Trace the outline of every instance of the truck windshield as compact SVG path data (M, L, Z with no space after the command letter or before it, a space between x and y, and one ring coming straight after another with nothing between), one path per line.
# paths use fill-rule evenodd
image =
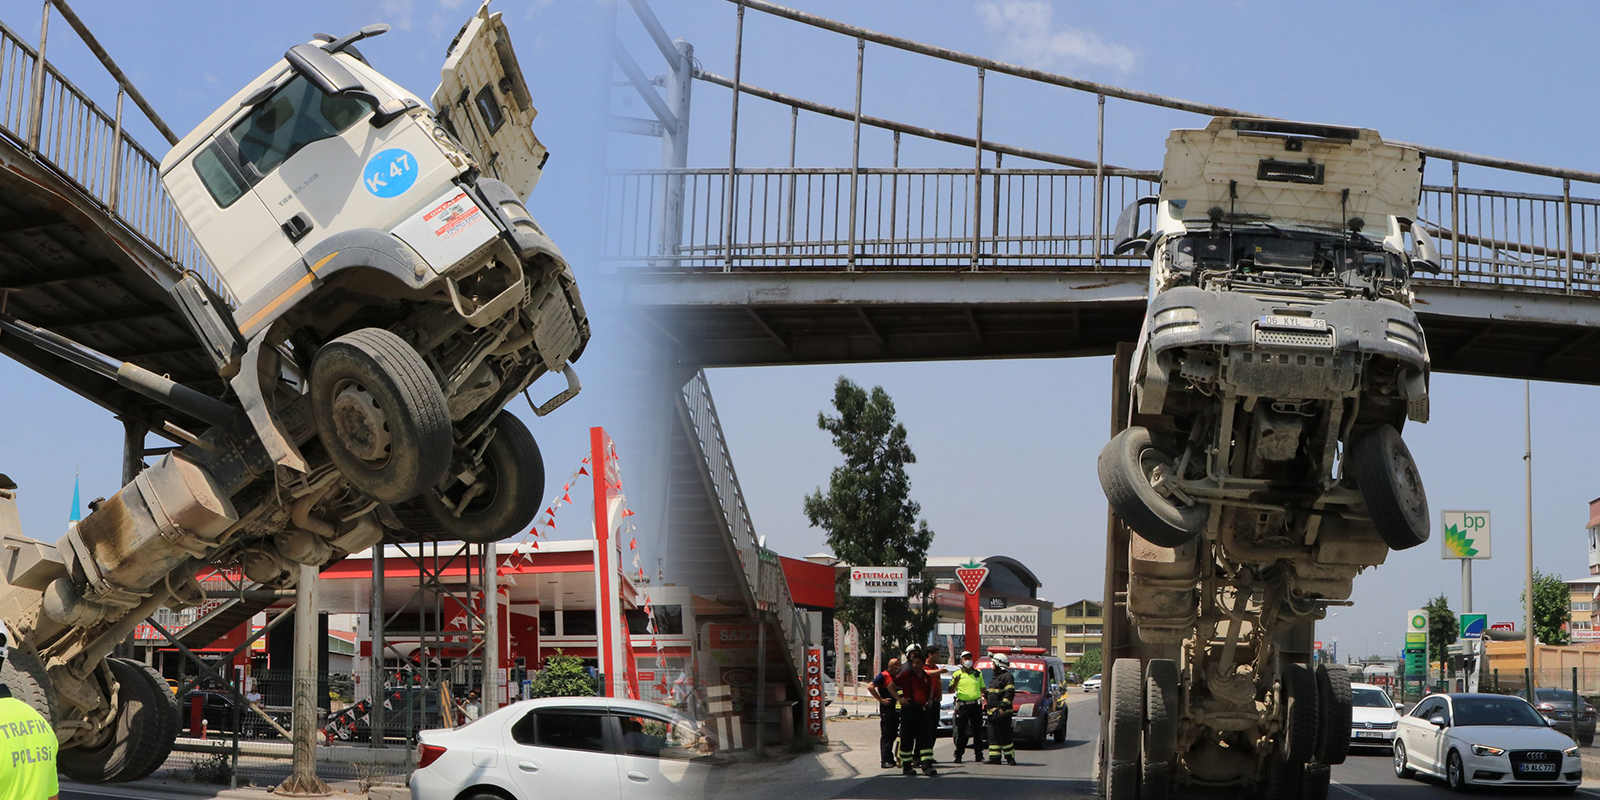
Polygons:
M298 74L243 119L229 128L229 133L236 144L240 160L253 169L258 178L266 176L308 144L339 135L371 112L370 104L363 99L326 95Z

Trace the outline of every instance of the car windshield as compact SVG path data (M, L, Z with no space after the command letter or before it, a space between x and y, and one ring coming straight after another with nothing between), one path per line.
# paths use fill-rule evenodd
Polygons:
M951 690L951 676L948 674L941 674L941 694L949 694Z
M1573 703L1573 694L1570 690L1554 689L1536 689L1535 692L1536 699L1541 702L1546 702Z
M1461 698L1454 701L1454 724L1458 726L1545 726L1545 720L1524 699L1512 697L1497 698Z
M1376 689L1352 689L1352 706L1357 707L1382 708L1393 708L1393 703L1383 691Z
M1044 683L1044 671L1014 668L1008 671L1013 678L1015 691L1042 694ZM992 668L983 668L982 673L986 685L992 685L993 673Z

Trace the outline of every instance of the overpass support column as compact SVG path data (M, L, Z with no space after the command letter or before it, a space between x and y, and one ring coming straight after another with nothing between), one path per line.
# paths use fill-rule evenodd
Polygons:
M292 709L292 769L290 777L276 789L278 794L290 796L326 796L332 792L316 773L317 693L319 681L318 659L319 647L326 644L318 641L319 623L319 567L300 565L293 622L295 626Z

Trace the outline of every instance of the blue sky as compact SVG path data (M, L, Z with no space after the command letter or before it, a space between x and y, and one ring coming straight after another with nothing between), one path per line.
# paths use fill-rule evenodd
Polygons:
M242 13L237 3L155 2L134 4L104 0L76 0L71 5L180 137L295 44L318 32L344 34L372 22L389 22L394 30L359 46L375 66L422 96L432 95L449 41L478 7L472 0L394 0L336 3L283 0ZM575 266L597 334L578 366L586 391L552 415L538 420L519 399L511 408L522 416L541 444L552 483L572 473L588 448L590 426L626 427L628 393L620 387L625 376L604 367L623 364L628 339L615 333L617 317L606 297L612 290L594 260L599 183L592 179L603 160L602 119L606 52L596 46L611 28L613 8L606 4L567 2L500 2L539 113L534 130L552 152L542 180L528 205ZM18 482L25 531L51 541L65 529L75 470L82 469L84 501L116 492L120 482L121 425L107 412L11 361L0 359L0 455L0 469ZM50 26L48 58L104 108L114 105L116 87L59 15ZM38 42L40 3L0 3L0 20L31 44ZM135 137L159 158L168 147L129 102L124 116ZM627 487L631 457L641 460L642 450L617 433ZM540 402L560 389L558 377L531 390Z
M1600 171L1591 140L1600 112L1583 102L1598 59L1587 39L1600 20L1600 9L1574 3L1541 5L1537 14L1484 2L1298 4L1277 2L1153 3L790 0L794 7L882 32L1107 83L1278 116L1374 127L1390 138L1543 163ZM801 497L826 481L838 455L815 422L838 375L885 387L894 398L920 461L911 468L914 495L935 532L935 554L1003 553L1021 558L1044 578L1043 595L1058 602L1101 596L1106 505L1094 476L1094 461L1107 432L1109 358L718 370L710 378L756 527L774 548L793 556L823 550L824 538L802 516ZM1428 487L1431 509L1485 508L1494 512L1494 557L1475 570L1475 607L1497 620L1519 620L1523 532L1522 383L1436 373L1433 421L1406 431ZM1586 503L1600 493L1593 452L1598 389L1583 386L1533 385L1535 563L1539 568L1573 577L1586 573ZM744 81L846 109L853 103L855 42L756 12L746 13ZM1401 614L1440 592L1459 605L1460 567L1441 560L1437 537L1356 580L1356 606L1319 626L1320 639L1340 638L1342 652L1397 649ZM974 121L974 71L868 45L864 113L970 134ZM992 75L987 88L985 138L1092 159L1094 99ZM1202 117L1108 102L1106 156L1108 162L1157 169L1168 129L1203 125ZM670 35L690 40L706 70L731 76L735 7L724 0L653 3ZM740 165L781 165L787 161L789 110L747 98L740 106ZM726 165L729 91L696 84L690 166ZM850 124L801 115L798 165L848 166ZM660 164L657 142L613 133L611 165L643 168ZM903 165L971 165L970 152L905 139ZM628 10L618 12L620 35L649 73L662 63ZM889 135L865 131L862 164L887 166ZM1559 181L1497 177L1493 186L1560 193ZM615 92L613 110L638 117L649 113L626 89ZM1466 167L1463 184L1484 185L1483 172ZM1576 185L1574 194L1593 197L1600 187ZM1428 181L1449 182L1437 164Z

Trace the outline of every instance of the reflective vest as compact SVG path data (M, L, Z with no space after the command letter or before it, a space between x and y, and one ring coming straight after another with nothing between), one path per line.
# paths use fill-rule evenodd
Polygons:
M59 794L56 759L58 740L52 727L35 709L18 699L0 696L0 800L40 800Z
M976 701L982 698L985 688L985 684L981 672L962 667L954 672L951 679L951 688L954 692L958 701Z

